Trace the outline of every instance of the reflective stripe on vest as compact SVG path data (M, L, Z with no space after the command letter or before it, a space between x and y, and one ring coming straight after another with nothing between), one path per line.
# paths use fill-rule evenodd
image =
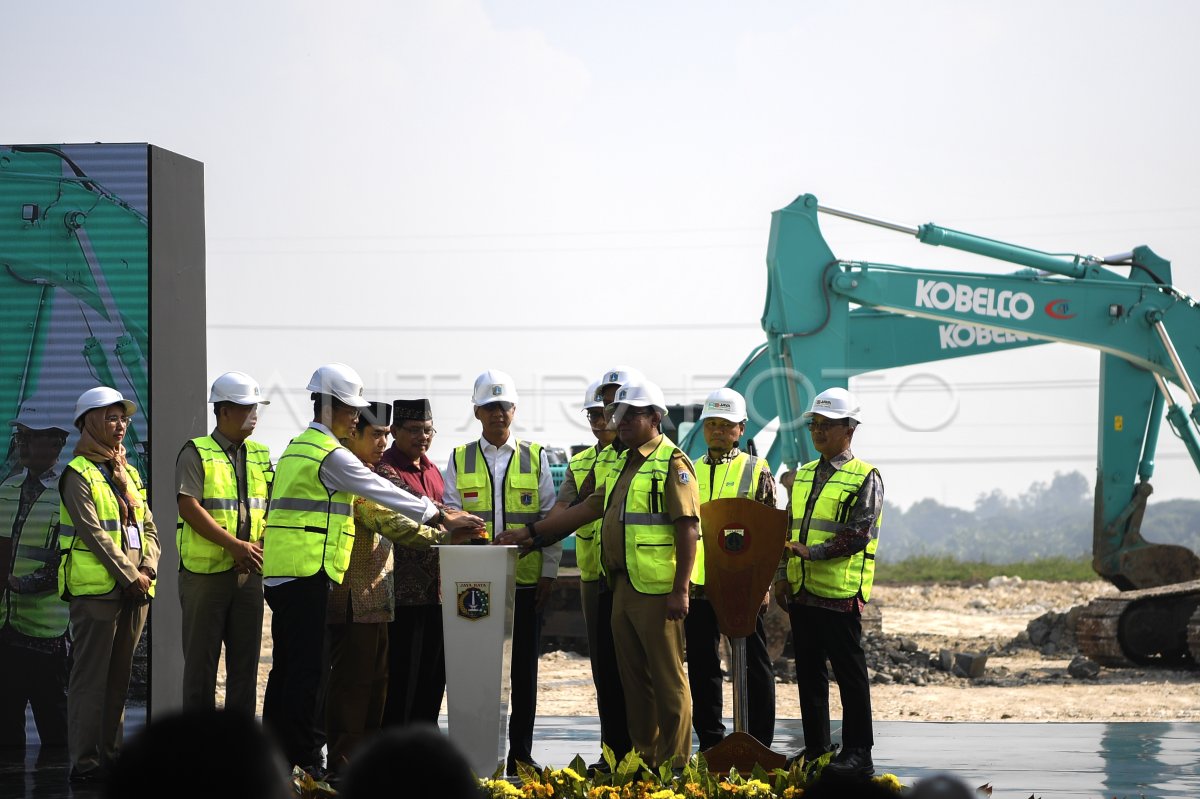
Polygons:
M60 510L59 545L61 553L59 568L59 593L64 599L70 596L92 596L105 594L117 587L116 581L105 566L76 535L74 523L60 497ZM77 456L66 467L80 474L87 484L94 504L100 528L113 539L116 548L123 551L125 537L120 522L120 506L108 480L97 465L82 456ZM146 503L146 492L137 469L130 464L126 468L128 480L140 498L140 504L132 509L138 529L143 531ZM156 581L152 580L149 595L154 596Z
M227 452L210 436L194 438L186 446L194 447L199 455L204 472L203 496L199 503L216 523L233 536L237 535L239 497L236 469ZM181 570L206 574L224 572L234 568L234 558L221 546L203 537L182 518L178 516L176 537ZM249 541L260 541L263 532L271 469L268 447L260 443L248 440L244 442L246 450L246 482L249 517Z
M701 503L723 498L740 498L753 499L757 493L763 470L769 470L765 460L741 451L732 462L720 464L710 464L702 462L696 467L698 488ZM703 531L701 537L698 541L691 582L696 585L705 585Z
M664 435L658 447L641 465L629 484L621 517L624 527L626 569L631 585L640 593L658 595L670 593L674 583L676 567L675 527L665 508L663 490L668 478L671 459L678 447ZM607 477L605 503L606 511L613 491L628 459L629 450L624 450L618 457Z
M866 479L874 469L872 465L856 458L840 467L823 486L813 505L806 525L804 517L808 506L818 461L811 462L799 468L793 485L791 498L792 514L790 540L802 542L811 547L828 541L845 528L845 522L858 499L858 493ZM787 560L787 575L793 591L806 590L809 594L832 599L845 599L861 596L864 602L870 598L875 568L875 557L882 520L882 511L874 524L866 549L847 557L808 561L794 556Z
M308 428L290 442L277 463L264 533L263 577L304 577L316 574L323 569L333 582L341 583L348 567L354 542L353 495L326 487L320 479L320 467L326 457L342 445L320 430Z
M599 547L597 539L601 525L601 520L594 520L575 530L576 540L576 560L582 582L596 581L600 576ZM578 492L600 462L596 446L592 446L574 455L570 460L568 466L572 474ZM593 485L603 485L603 478L598 471L593 479Z
M21 527L14 533L13 528L19 511L21 487L26 475L22 472L0 486L0 538L12 540L12 575L17 578L28 576L53 561L57 552L60 501L57 489L47 486L31 506ZM0 628L7 626L26 636L41 638L55 638L65 634L69 618L69 606L53 587L33 593L18 593L11 591L6 582L0 585Z
M505 474L501 509L504 521L504 529L517 529L537 521L540 517L539 474L542 448L540 444L514 439L515 452L510 459ZM456 448L454 452L456 486L463 509L484 520L488 540L492 539L494 533L495 511L493 504L494 490L490 470L480 444L476 441ZM516 570L516 584L526 586L537 585L542 573L543 557L539 550L520 556Z

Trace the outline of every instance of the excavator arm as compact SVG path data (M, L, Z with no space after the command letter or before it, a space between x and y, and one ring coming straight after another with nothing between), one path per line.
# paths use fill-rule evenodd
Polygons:
M1110 649L1138 662L1187 650L1186 623L1200 598L1200 589L1171 592L1178 583L1200 580L1200 559L1187 548L1146 542L1140 532L1163 412L1200 470L1200 400L1190 375L1200 374L1200 306L1171 284L1170 264L1145 247L1111 258L1046 253L931 225L908 227L820 206L813 195L804 195L773 215L767 260L768 288L762 323L767 339L743 364L727 384L747 396L750 436L777 417L780 426L769 456L772 462L794 466L815 458L801 418L815 394L873 370L1053 342L1087 347L1101 351L1099 448L1095 506L1093 561L1097 572L1123 590L1152 589L1168 596L1169 611L1145 615L1139 624L1172 628L1164 635L1135 634L1112 626ZM936 246L947 246L1024 267L1010 275L922 269L838 259L819 232L818 211L892 229ZM692 455L704 451L699 429L694 427L682 444ZM1168 384L1180 386L1188 405L1177 403Z

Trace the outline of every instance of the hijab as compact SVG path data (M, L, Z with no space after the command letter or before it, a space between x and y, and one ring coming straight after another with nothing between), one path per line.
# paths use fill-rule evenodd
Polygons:
M105 442L111 437L106 428L105 417L114 405L90 410L82 418L81 435L74 449L74 454L83 457L95 463L107 465L115 491L118 495L122 526L126 526L131 523L130 509L141 505L137 491L131 488L127 472L126 450L121 442L117 441L114 446Z

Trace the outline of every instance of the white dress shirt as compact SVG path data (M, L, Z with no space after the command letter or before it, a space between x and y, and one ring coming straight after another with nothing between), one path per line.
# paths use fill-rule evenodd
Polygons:
M439 508L427 497L419 497L398 487L367 469L354 453L340 445L326 456L319 467L319 476L325 487L370 499L381 505L419 522L425 522L438 514ZM311 422L309 427L337 440L331 429L318 422ZM295 578L289 577L275 577L264 580L264 586L278 586Z
M478 441L488 467L492 485L494 517L493 528L494 534L504 530L503 502L504 480L512 457L516 452L516 438L510 434L507 440L498 447L481 437ZM540 460L538 470L539 520L545 517L556 501L556 495L544 447L540 454ZM444 486L443 503L448 508L463 509L457 486L455 458L453 452L443 473ZM541 550L543 558L542 577L556 579L563 546L558 542Z

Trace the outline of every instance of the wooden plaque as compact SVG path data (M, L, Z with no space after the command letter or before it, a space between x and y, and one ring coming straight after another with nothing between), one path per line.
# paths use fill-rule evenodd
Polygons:
M740 498L715 499L700 506L701 524L705 563L705 594L713 607L721 633L731 638L743 638L754 634L757 614L765 594L771 585L782 555L787 535L788 513L752 500Z

